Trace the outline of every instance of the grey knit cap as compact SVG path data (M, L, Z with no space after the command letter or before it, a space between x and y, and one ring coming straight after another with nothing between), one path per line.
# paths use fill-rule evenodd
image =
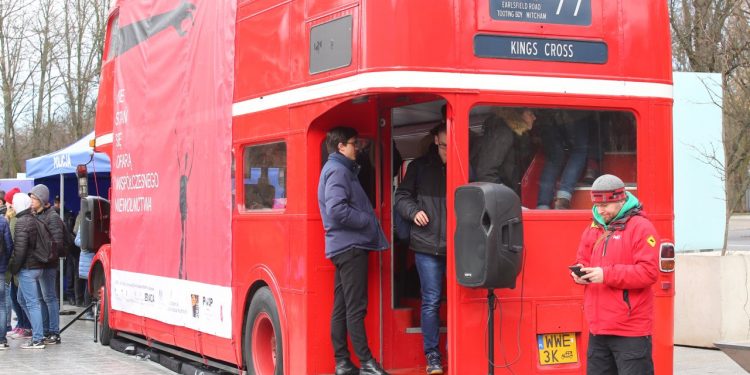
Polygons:
M42 184L38 184L31 189L30 194L34 195L36 197L41 201L42 205L42 207L47 206L45 205L49 203L49 190L46 185Z
M606 174L597 178L593 183L592 187L592 191L615 191L613 190L624 188L625 186L623 182L619 177L610 174Z

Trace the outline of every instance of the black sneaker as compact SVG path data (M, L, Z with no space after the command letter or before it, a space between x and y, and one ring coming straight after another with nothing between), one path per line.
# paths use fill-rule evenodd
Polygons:
M9 346L7 342L1 342L0 345L0 350L5 350L9 349Z
M61 339L59 335L57 334L50 334L43 339L43 343L46 344L52 345L59 344L61 343Z
M39 340L41 341L29 341L28 343L21 345L21 349L44 349L45 347L43 340Z
M432 352L427 355L427 362L426 373L431 375L438 374L442 374L444 373L442 365L441 360L440 354L436 352Z

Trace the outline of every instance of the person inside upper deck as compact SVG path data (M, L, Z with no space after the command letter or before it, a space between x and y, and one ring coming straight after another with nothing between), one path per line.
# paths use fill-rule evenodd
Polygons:
M540 128L544 157L544 166L539 181L539 188L537 204L537 209L549 209L554 204L554 209L569 209L576 184L580 178L587 162L589 134L589 123L591 119L591 113L587 111L573 110L546 111L545 120ZM559 185L555 194L558 177L559 177Z
M521 193L521 180L525 171L522 165L529 153L529 141L528 133L532 128L536 118L534 112L528 108L493 107L491 115L484 121L483 126L484 131L482 137L476 137L470 150L470 160L475 176L474 181L500 183L512 188L520 197Z

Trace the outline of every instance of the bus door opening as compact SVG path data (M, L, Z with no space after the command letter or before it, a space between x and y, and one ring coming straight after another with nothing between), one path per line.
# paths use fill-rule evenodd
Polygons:
M392 235L393 250L391 255L392 273L392 305L395 310L408 310L405 333L421 336L421 319L420 308L422 301L420 277L417 267L415 247L425 247L426 243L434 245L435 249L444 244L448 233L445 233L446 217L428 217L427 225L420 225L420 235L434 232L434 241L422 237L419 244L412 243L411 233L416 224L413 217L407 217L404 209L396 206L404 204L397 202L397 190L401 187L400 196L404 197L406 192L410 192L410 200L417 205L417 211L431 212L440 201L445 205L446 193L445 169L443 165L442 183L436 183L434 174L430 172L430 177L421 176L416 170L411 172L412 183L402 186L412 163L417 159L430 160L431 165L439 164L439 147L447 148L445 142L436 141L440 127L445 125L445 113L446 99L433 95L419 94L404 100L390 109L392 132L392 182L391 186L393 194L392 211L393 226ZM440 313L441 341L445 339L447 311L445 293L445 276L443 276L440 300ZM425 163L420 162L420 171L424 169ZM436 257L445 259L445 255ZM434 229L432 232L424 228Z

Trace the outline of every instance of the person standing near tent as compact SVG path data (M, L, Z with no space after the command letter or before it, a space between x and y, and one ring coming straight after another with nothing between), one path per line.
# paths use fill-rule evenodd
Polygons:
M0 189L0 217L4 217L6 212L6 202L4 196L5 198L6 193L5 191Z
M14 248L10 231L10 227L8 222L4 216L0 216L0 274L4 275L7 270L8 262ZM6 337L7 331L6 316L8 312L6 295L9 291L4 280L0 281L0 350L4 350L9 348Z
M44 321L44 344L59 344L61 341L59 334L59 310L60 306L56 290L56 283L58 272L58 259L54 259L45 265L39 281L43 299L46 306L46 313ZM63 244L64 226L62 220L54 209L49 204L49 192L48 187L42 184L38 184L32 188L29 194L31 198L31 207L33 214L46 225L50 232L53 243Z
M40 304L39 282L45 265L38 262L32 255L36 248L38 231L31 210L31 199L27 194L19 193L13 197L13 208L17 210L14 241L14 252L10 267L11 271L18 276L20 293L18 294L19 302L24 309L31 323L32 329L32 340L20 347L23 349L45 349L42 310Z
M9 289L6 289L6 303L10 300L10 305L17 318L17 323L10 336L12 339L27 338L32 338L31 324L23 306L19 302L19 284L18 275L13 275L9 268L6 277L10 277L7 285ZM22 191L16 187L6 193L5 198L7 210L5 216L9 223L12 238L15 244L15 234L16 212L12 204L14 195ZM10 325L11 321L6 321L6 325ZM8 314L8 319L10 320L12 314Z

